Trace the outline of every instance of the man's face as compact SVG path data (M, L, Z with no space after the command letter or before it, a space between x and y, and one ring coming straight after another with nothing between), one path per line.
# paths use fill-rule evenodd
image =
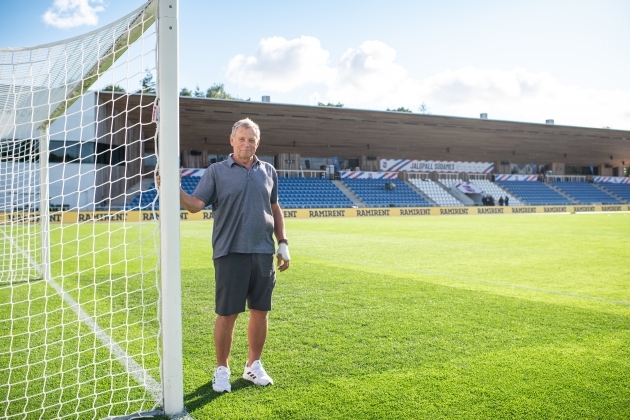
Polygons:
M234 155L239 159L237 160L245 161L249 160L255 153L259 143L254 131L252 128L243 127L239 127L234 135L230 137L230 143L233 147Z

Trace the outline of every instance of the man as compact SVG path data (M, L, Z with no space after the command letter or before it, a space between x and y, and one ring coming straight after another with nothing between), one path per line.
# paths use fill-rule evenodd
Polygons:
M229 361L235 323L239 313L244 312L246 301L250 312L248 331L249 350L243 378L261 386L273 384L273 380L266 372L260 360L266 339L268 326L268 313L271 309L272 292L275 285L274 248L273 233L279 244L277 256L279 271L288 269L290 259L285 231L283 214L278 203L278 185L277 174L273 166L258 159L255 154L260 141L260 131L258 125L248 118L235 122L229 140L234 152L225 161L216 163L208 167L192 195L180 189L180 203L186 210L195 213L212 203L214 222L212 240L215 271L216 313L214 336L217 364L213 379L213 389L217 392L231 392Z

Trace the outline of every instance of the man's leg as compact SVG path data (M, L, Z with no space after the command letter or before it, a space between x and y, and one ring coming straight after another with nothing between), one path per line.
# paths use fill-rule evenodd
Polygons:
M214 336L217 366L223 366L228 367L228 361L231 349L235 324L238 314L232 314L234 315L225 316L217 315L215 323Z
M250 318L248 328L248 333L249 349L247 366L251 366L254 361L260 360L267 335L268 325L268 311L262 311L250 309Z

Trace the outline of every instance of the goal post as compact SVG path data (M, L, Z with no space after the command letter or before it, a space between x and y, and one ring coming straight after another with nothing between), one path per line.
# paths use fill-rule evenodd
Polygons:
M159 0L158 13L158 57L167 57L167 59L158 59L159 123L159 171L161 179L160 196L161 243L162 307L162 337L163 361L163 376L164 410L169 415L180 413L184 410L183 399L182 319L180 249L180 209L179 132L179 100L178 77L179 56L178 39L179 30L178 11L178 0Z
M104 27L67 40L26 48L0 48L0 418L132 418L162 414L173 416L184 412L179 214L178 0L148 0L140 8ZM158 169L163 182L159 191L154 181Z

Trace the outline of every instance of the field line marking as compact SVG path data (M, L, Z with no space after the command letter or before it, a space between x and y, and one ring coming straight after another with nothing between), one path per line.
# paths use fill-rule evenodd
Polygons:
M87 325L103 345L108 348L129 375L133 377L139 384L143 385L145 389L152 397L156 403L162 403L162 387L151 375L130 356L126 352L113 338L106 333L90 315L81 308L80 304L76 301L55 281L44 276L47 283L61 296L63 300L75 313L84 324ZM3 234L16 249L43 275L41 268L31 258L24 250L20 247L2 230Z
M108 348L111 354L113 354L126 371L130 375L150 393L154 400L159 404L162 400L162 394L161 385L141 366L130 356L126 352L114 339L105 332L91 316L81 308L80 304L73 299L58 283L51 279L46 280L56 291L76 314L83 323L89 327L103 345Z
M37 271L39 274L43 276L42 269L42 267L35 262L28 253L23 250L18 244L13 241L13 238L7 235L4 229L0 230L4 236L14 248L15 248L23 255L30 265L34 267Z
M603 298L557 291L526 286L498 282L470 277L454 275L423 270L414 269L403 267L391 266L361 261L356 261L309 254L300 254L303 256L353 264L366 266L404 271L447 278L487 284L497 286L507 287L550 294L596 301L625 306L630 306L630 302L605 299Z

